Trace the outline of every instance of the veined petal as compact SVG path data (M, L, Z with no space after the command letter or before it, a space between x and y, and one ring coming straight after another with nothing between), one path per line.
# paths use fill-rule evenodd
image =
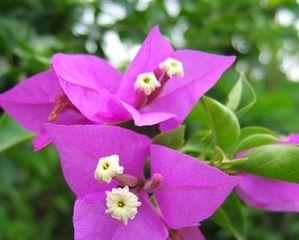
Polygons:
M202 234L199 229L199 227L188 227L178 230L179 233L183 240L190 240L188 239L193 240L205 240L205 238Z
M50 140L48 134L44 130L44 123L48 122L48 117L54 107L54 103L57 96L62 93L62 89L60 87L59 82L52 71L49 70L33 76L17 85L10 90L0 95L0 104L3 109L26 129L37 133L36 137L33 141L34 149L37 151L49 144Z
M142 203L138 210L138 212L133 220L130 220L126 226L121 222L112 218L110 215L105 214L106 205L104 192L99 192L101 193L88 195L78 199L76 202L74 209L74 218L75 240L139 240L146 239L157 240L166 239L168 235L167 229L155 211L146 193L142 193L139 198Z
M151 126L162 122L172 118L176 116L175 115L171 113L165 112L143 112L141 109L140 111L136 109L132 106L119 99L118 100L118 101L123 107L131 116L134 121L134 124L137 126Z
M171 229L178 229L190 226L196 226L201 221L211 216L224 201L231 191L237 184L237 179L222 172L218 169L210 166L196 159L165 147L157 145L152 145L150 150L151 162L151 174L158 173L163 176L163 182L159 188L154 193L163 216Z
M115 154L119 155L120 165L124 167L124 173L132 175L140 179L144 179L143 170L148 152L150 139L145 136L137 134L134 132L123 128L111 126L89 125L66 126L49 124L46 127L60 155L63 172L67 182L73 191L79 196L99 191L109 185L105 183L100 183L95 179L94 174L99 158L109 156Z
M106 122L114 123L123 121L127 119L126 113L121 106L116 103L113 96L119 87L121 75L120 72L104 60L92 55L76 54L55 54L52 59L52 66L60 82L61 86L71 102L89 119L97 123L108 123Z
M17 85L10 90L0 95L0 104L2 108L25 128L32 131L36 132L40 132L43 128L43 124L48 121L48 117L53 109L55 100L57 95L61 92L61 89L58 81L51 70L49 70L33 76Z
M39 132L37 136L32 140L34 149L34 151L38 151L45 147L49 144L51 143L51 139L47 132L44 129L40 132Z
M288 142L287 140L288 144L295 145L299 145L299 134L296 134L292 133L294 134L289 134L288 137Z
M158 97L143 109L143 111L159 111L172 113L176 115L175 117L160 124L160 126L163 131L167 131L180 125L199 99L204 94L214 86L223 73L225 71L231 66L235 59L233 56L224 56L206 53L198 51L188 50L180 50L173 53L172 57L182 62L184 70L184 77L174 77L168 80L166 84L163 87Z
M130 65L124 74L122 78L120 87L118 91L117 96L126 102L132 105L136 104L136 93L134 87L135 82L137 77L140 73L149 72L153 72L159 65L163 61L173 53L173 48L161 34L157 25L156 27L152 28L142 45L139 51Z
M51 61L53 69L60 80L61 81L65 81L69 83L93 90L105 89L112 93L116 92L119 86L121 76L120 72L109 64L109 63L102 59L93 55L83 54L68 54L58 53L53 56Z
M282 181L275 180L257 176L249 174L237 174L241 178L239 183L237 187L237 193L242 200L248 205L259 209L271 211L290 212L299 212L299 184Z

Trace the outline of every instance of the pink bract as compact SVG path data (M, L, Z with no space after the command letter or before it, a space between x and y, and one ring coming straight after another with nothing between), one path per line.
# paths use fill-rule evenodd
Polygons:
M116 70L103 70L102 63L100 59L94 56L84 55L56 54L52 60L52 66L58 78L65 93L75 106L90 120L97 123L117 123L133 119L137 126L146 126L160 123L161 130L168 130L176 127L182 123L182 122L201 96L206 92L215 84L222 74L233 62L235 57L231 57L205 53L199 51L185 50L174 51L172 47L160 33L158 27L154 27L148 35L136 56L119 81ZM166 82L158 94L145 105L140 106L140 101L144 101L144 96L140 96L140 93L134 89L134 84L138 75L145 72L154 72L158 67L161 62L169 57L174 58L182 62L184 67L184 77L173 77ZM99 84L98 81L103 82L103 79L110 80L105 84Z
M57 124L71 125L76 124L92 124L120 123L133 119L136 126L146 126L159 124L162 131L170 130L181 124L201 96L205 93L216 83L223 73L234 62L235 56L224 56L189 50L174 51L172 47L161 34L158 27L154 27L148 35L136 56L123 75L103 59L92 55L84 54L65 54L59 53L54 55L51 61L51 68L24 81L12 89L0 95L0 104L2 108L25 128L36 133L37 137L33 142L36 151L49 144L50 139L43 127L44 123L51 122ZM145 72L152 72L158 69L159 64L169 57L174 58L182 62L184 67L184 77L172 77L149 98L134 89L134 84L138 75ZM56 120L49 120L59 96L66 96L66 100L73 106L60 111Z
M198 222L208 218L220 207L237 183L236 178L228 175L216 168L212 167L201 161L171 149L157 145L152 145L150 150L151 164L151 174L160 173L164 178L162 185L154 193L165 221L172 228L177 229L192 226L196 226Z
M44 129L44 123L49 122L48 118L53 110L55 101L57 97L63 93L59 83L52 70L49 70L36 75L28 79L5 93L0 95L0 104L2 108L25 128L29 130L37 133L37 137L34 140L34 145L36 151L46 146L50 142L50 138ZM91 122L79 113L71 109L68 109L60 114L56 122L56 123L71 124L83 124Z
M112 238L117 240L126 239L138 240L157 239L167 239L169 229L182 236L192 236L197 240L204 239L198 229L198 223L213 214L226 198L237 183L235 177L231 177L221 171L193 158L165 147L151 144L151 140L147 137L123 128L111 126L90 125L78 126L68 126L48 124L46 128L59 152L64 176L70 187L75 193L77 198L74 210L74 217L75 239L87 239L102 240ZM105 190L117 186L117 181L113 180L110 184L100 183L93 177L98 158L117 153L120 157L120 165L124 167L124 173L131 175L141 180L145 180L143 173L144 166L149 153L151 161L151 174L160 173L163 177L163 181L160 187L154 193L161 212L155 208L144 189L135 190L142 204L135 218L129 221L127 226L105 214Z

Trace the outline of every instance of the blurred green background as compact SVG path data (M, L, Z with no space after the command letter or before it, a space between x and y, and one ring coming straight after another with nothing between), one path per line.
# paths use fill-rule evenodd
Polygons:
M102 56L108 59L117 67L124 70L151 27L158 24L162 32L176 48L190 48L216 53L237 55L237 61L217 85L209 94L222 102L225 98L229 90L238 77L238 72L245 71L257 92L258 100L254 108L240 120L242 125L262 125L282 133L299 132L299 0L206 0L202 1L188 0L159 0L155 1L143 0L102 0L8 0L0 2L0 92L5 91L27 77L48 68L51 55L56 52L80 53L85 52ZM73 239L72 220L72 206L74 197L64 182L60 169L57 153L50 147L37 153L32 153L31 143L26 140L32 136L24 135L22 142L13 140L14 131L21 132L16 126L2 119L0 129L0 240ZM299 239L299 216L295 214L268 213L246 207L248 219L248 239L264 240ZM211 221L203 222L203 231L208 239L232 239L231 235ZM193 113L186 123L195 128L200 128L198 115Z

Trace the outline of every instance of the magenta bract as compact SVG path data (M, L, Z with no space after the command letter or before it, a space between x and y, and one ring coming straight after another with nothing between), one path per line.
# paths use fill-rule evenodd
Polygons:
M49 70L36 75L28 79L5 93L0 95L0 104L2 108L25 128L38 134L34 141L35 151L47 145L50 141L50 139L44 128L44 123L49 121L49 117L53 111L57 97L63 96L63 92L57 79L53 71ZM62 123L65 124L85 124L90 122L76 110L68 108L61 112L55 122L58 124Z
M74 210L75 239L96 239L100 240L109 239L113 236L117 239L167 239L169 232L180 236L191 235L198 239L204 239L198 230L186 231L186 228L198 226L199 221L206 219L221 205L237 183L235 177L231 177L217 169L191 157L162 146L151 144L151 140L147 137L119 127L93 125L77 126L66 126L49 124L47 128L60 155L63 172L67 182L76 195L77 199ZM129 221L127 226L105 213L105 190L118 186L118 182L114 180L108 184L98 182L94 177L94 172L99 158L118 153L120 161L120 165L124 167L124 174L131 175L144 182L143 170L147 157L150 153L151 165L151 174L159 173L163 178L162 185L153 193L156 198L158 206L155 208L144 188L131 188L142 203L134 219Z
M145 126L159 124L162 131L169 130L178 126L186 117L201 96L205 93L215 84L222 74L233 62L235 57L218 55L189 50L174 51L172 47L160 33L158 27L154 27L148 35L138 53L123 75L104 60L95 56L83 54L55 54L52 59L50 70L36 75L21 83L11 90L0 96L0 104L3 109L23 126L29 130L36 132L38 136L34 142L36 151L48 144L50 140L43 127L44 123L51 122L57 124L87 124L92 122L97 124L112 123L119 123L133 119L136 126ZM138 75L149 72L156 74L161 86L148 97L134 87ZM183 63L184 76L165 77L166 73L159 69L159 64L167 58L175 59Z

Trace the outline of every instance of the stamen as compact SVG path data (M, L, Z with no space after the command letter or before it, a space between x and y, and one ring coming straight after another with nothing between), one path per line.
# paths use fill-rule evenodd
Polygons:
M119 155L115 155L117 154L113 155L112 155L100 158L97 165L96 169L94 173L94 177L99 181L103 181L107 183L109 183L111 182L113 177L117 176L118 174L122 174L124 169L123 167L119 165Z
M168 230L169 232L169 240L181 240L182 239L181 234L176 230L170 229Z
M59 114L63 112L67 109L71 109L78 112L77 108L71 103L65 94L64 94L57 96L55 100L54 107L52 111L48 117L49 122L50 121L54 121L57 120Z
M143 185L144 184L142 180L140 180L133 176L128 174L120 174L122 175L117 175L114 177L112 178L118 181L119 185L124 186L129 186L131 188L141 188Z
M163 181L163 176L161 174L157 173L155 173L150 180L149 180L145 183L144 188L147 192L151 193L158 189L161 185Z
M182 62L179 61L173 58L167 58L167 59L159 64L159 68L165 70L167 73L168 77L171 77L169 78L176 76L183 77L184 75L184 71Z
M127 225L129 219L133 220L138 211L138 207L142 204L138 201L138 197L134 194L130 192L128 186L127 186L123 188L113 188L112 191L106 191L106 202L107 210L104 212L111 215L111 217L123 222L126 226Z
M155 89L161 87L161 85L160 83L153 72L149 72L145 73L142 73L138 75L136 80L135 83L135 90L138 90L136 89L143 91L145 95L149 96Z

